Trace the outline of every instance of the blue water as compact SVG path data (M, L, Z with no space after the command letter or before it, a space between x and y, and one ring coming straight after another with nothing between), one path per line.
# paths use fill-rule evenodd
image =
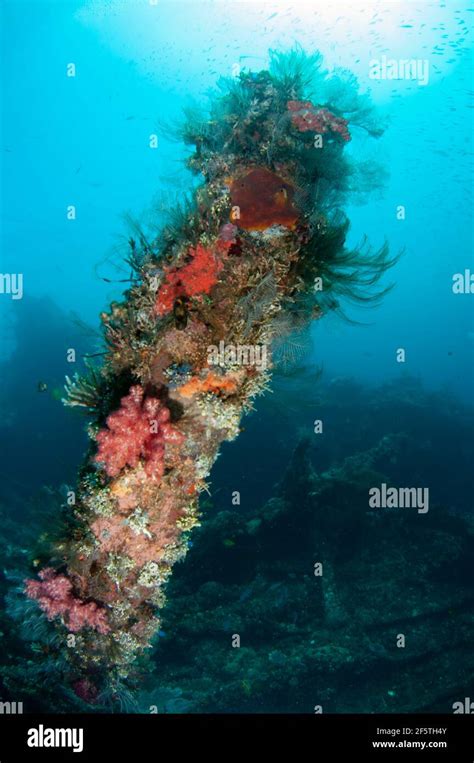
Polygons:
M408 373L420 376L431 388L446 384L464 398L469 398L473 379L474 330L471 295L452 295L452 275L473 266L472 181L472 10L466 2L368 2L361 5L314 3L168 2L28 2L7 0L3 8L3 55L2 78L4 104L2 168L2 232L3 272L23 272L25 295L50 296L64 311L73 311L95 326L98 314L124 287L100 279L127 278L127 272L115 270L111 262L119 262L121 243L128 233L122 217L127 212L143 220L154 198L181 196L192 181L179 163L186 151L160 135L159 121L172 122L191 98L202 100L220 75L231 75L234 66L264 68L269 48L285 48L297 41L308 50L321 49L327 66L349 66L389 120L389 127L375 149L390 175L381 198L370 197L363 206L347 207L352 221L351 242L356 242L366 233L375 245L387 238L393 251L405 248L405 254L389 277L397 286L378 309L350 315L370 324L362 329L326 319L315 328L316 357L331 375L353 375L368 382ZM384 55L429 60L429 82L369 80L369 60ZM10 314L17 308L3 294L0 307ZM78 212L75 222L66 220L66 207L72 203ZM398 347L406 349L406 363L396 363L395 354ZM397 205L406 206L406 220L396 220ZM158 148L149 149L149 134L158 133ZM65 76L68 62L76 65L75 78ZM368 150L359 139L350 148L359 153Z

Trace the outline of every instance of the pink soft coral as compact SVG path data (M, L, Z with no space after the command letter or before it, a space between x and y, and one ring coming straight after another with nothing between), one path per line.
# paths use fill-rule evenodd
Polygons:
M62 617L65 625L72 632L77 632L86 627L92 628L103 634L108 634L110 627L107 622L105 611L99 608L95 602L84 602L72 593L72 583L66 576L57 574L52 568L44 568L39 574L40 581L30 580L25 581L25 589L28 597L37 601L39 605L50 621L56 617Z
M155 310L158 315L162 316L171 311L176 299L183 296L188 297L200 294L208 294L217 282L218 276L224 264L216 255L212 248L207 248L198 243L195 249L191 248L189 253L192 257L191 261L179 268L173 268L168 271L164 282L158 292ZM215 248L223 252L230 247L230 241L219 241Z
M348 129L348 121L342 117L338 117L325 108L321 108L317 109L310 101L296 101L294 100L287 103L287 107L291 114L291 120L294 126L301 132L311 131L322 134L330 132L339 135L344 142L351 141L351 136Z
M135 385L130 388L129 394L121 399L121 407L107 417L107 427L99 431L97 438L99 448L95 460L105 465L105 469L109 477L116 477L126 465L135 468L142 457L144 463L144 469L148 477L159 479L163 476L164 468L165 444L171 442L180 444L185 437L169 422L170 413L160 400L151 396L145 397L141 386Z

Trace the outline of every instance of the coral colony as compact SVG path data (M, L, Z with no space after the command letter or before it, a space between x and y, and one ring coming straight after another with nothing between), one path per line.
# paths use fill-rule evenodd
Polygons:
M355 189L357 166L343 154L356 132L380 136L367 97L357 95L357 83L348 72L328 75L321 67L320 57L294 50L287 54L270 53L270 69L223 81L206 114L187 114L179 136L193 148L186 166L202 180L193 197L153 241L143 235L129 241L134 277L130 290L102 316L107 353L103 365L82 378L67 379L67 405L82 407L89 416L90 451L81 469L65 537L59 537L38 579L26 581L26 596L41 608L55 633L55 648L62 654L62 680L86 702L97 703L126 685L134 687L143 672L165 600L165 586L174 564L185 556L191 531L200 521L198 499L223 442L238 437L242 416L252 409L252 400L268 388L272 367L272 346L338 305L338 295L362 301L382 294L367 293L391 264L386 247L377 252L345 248L348 223L340 208L347 192ZM265 349L266 363L241 363L240 347ZM73 633L73 648L65 647Z

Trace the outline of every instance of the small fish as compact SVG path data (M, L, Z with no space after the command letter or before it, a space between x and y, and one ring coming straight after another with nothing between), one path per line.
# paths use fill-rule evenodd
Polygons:
M46 383L42 381L39 381L37 385L37 388L39 392L46 392L48 389L48 387Z
M57 401L61 401L64 396L64 393L62 389L58 387L57 387L52 390L51 395L53 399Z
M275 194L274 196L276 205L282 207L286 205L288 197L288 193L286 188L282 186Z

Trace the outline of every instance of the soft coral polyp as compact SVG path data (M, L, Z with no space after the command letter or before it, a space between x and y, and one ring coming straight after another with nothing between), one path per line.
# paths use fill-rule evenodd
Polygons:
M180 444L185 436L169 422L170 412L159 399L151 396L145 396L141 385L135 385L130 388L129 394L121 399L121 408L107 416L107 427L98 432L97 441L99 446L95 461L104 464L108 477L115 477L127 466L135 468L142 458L146 476L161 480L164 470L165 445L169 442Z

